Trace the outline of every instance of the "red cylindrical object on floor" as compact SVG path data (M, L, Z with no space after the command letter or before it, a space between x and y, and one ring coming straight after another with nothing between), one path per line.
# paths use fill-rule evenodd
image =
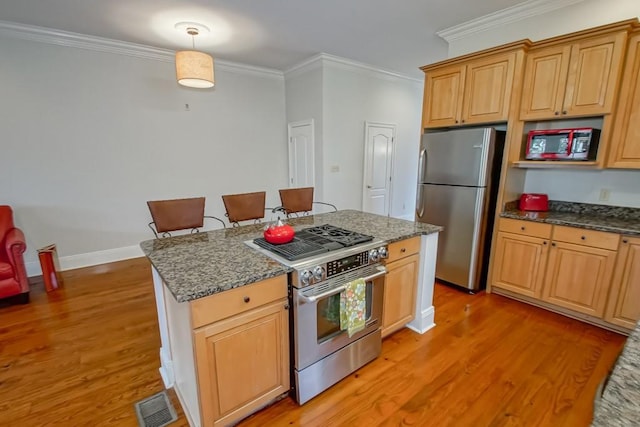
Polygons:
M58 274L58 260L56 246L54 245L50 245L46 247L38 250L38 256L40 261L45 288L48 293L59 288L60 284L60 278Z

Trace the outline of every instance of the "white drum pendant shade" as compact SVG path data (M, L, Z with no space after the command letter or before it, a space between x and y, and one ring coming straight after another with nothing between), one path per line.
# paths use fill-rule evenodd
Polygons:
M209 88L214 86L214 65L213 58L209 55L205 53L196 51L180 51L176 53L176 74L178 83L184 86L198 88Z

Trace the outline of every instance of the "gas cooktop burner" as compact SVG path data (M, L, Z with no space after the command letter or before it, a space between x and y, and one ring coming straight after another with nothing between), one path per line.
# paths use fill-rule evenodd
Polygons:
M323 225L305 229L304 231L313 235L320 236L340 244L344 247L352 246L361 243L371 241L373 237L326 224Z
M255 244L284 258L290 261L295 261L312 256L371 241L373 237L326 224L320 226L304 229L297 232L294 240L288 243L276 245L268 242L263 238L253 239Z

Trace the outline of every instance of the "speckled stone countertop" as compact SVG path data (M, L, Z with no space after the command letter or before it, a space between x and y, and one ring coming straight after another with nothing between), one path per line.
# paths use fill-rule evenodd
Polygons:
M517 202L506 203L505 210L499 215L502 217L548 223L551 224L571 226L581 228L631 235L640 235L640 209L602 205L554 201L549 201L549 212L525 212L517 209Z
M601 400L596 403L594 411L593 427L636 427L640 425L640 322L628 338L623 350L605 387Z
M257 224L211 231L169 238L149 240L142 242L140 246L178 302L185 302L287 273L289 268L247 246L244 242L262 236L263 224ZM386 217L353 210L346 210L287 220L297 230L318 225L328 224L365 234L371 235L388 243L419 235L438 232L443 229L439 226Z

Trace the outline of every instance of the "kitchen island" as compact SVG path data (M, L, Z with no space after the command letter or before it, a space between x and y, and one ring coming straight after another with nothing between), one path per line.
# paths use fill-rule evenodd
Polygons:
M198 344L219 329L212 328L208 322L228 323L238 314L243 314L251 322L271 325L263 331L273 337L277 344L265 350L279 362L269 365L275 372L263 381L270 386L267 397L273 399L288 391L288 339L282 337L284 332L288 338L287 308L287 277L290 269L250 247L244 242L262 236L262 224L239 227L142 242L141 247L151 262L161 339L161 374L166 387L174 387L191 425L211 425L208 399L221 400L225 392L212 387L212 396L203 396L203 383L218 374L213 368L205 376L194 358L215 357L213 344ZM372 236L389 244L420 235L419 265L414 319L406 325L420 334L434 326L433 290L438 233L442 227L375 215L352 210L346 210L292 219L287 222L297 230L327 224ZM217 412L249 413L260 408L264 399L259 401L249 399L244 406L235 408L231 403ZM243 292L246 305L235 312L233 303L224 300L239 293ZM231 417L220 422L228 423L235 418ZM243 394L246 390L233 390L237 394ZM219 356L214 363L222 363Z
M628 339L611 375L608 379L601 396L597 396L594 407L594 418L591 427L626 427L639 426L640 420L640 323L638 323Z

